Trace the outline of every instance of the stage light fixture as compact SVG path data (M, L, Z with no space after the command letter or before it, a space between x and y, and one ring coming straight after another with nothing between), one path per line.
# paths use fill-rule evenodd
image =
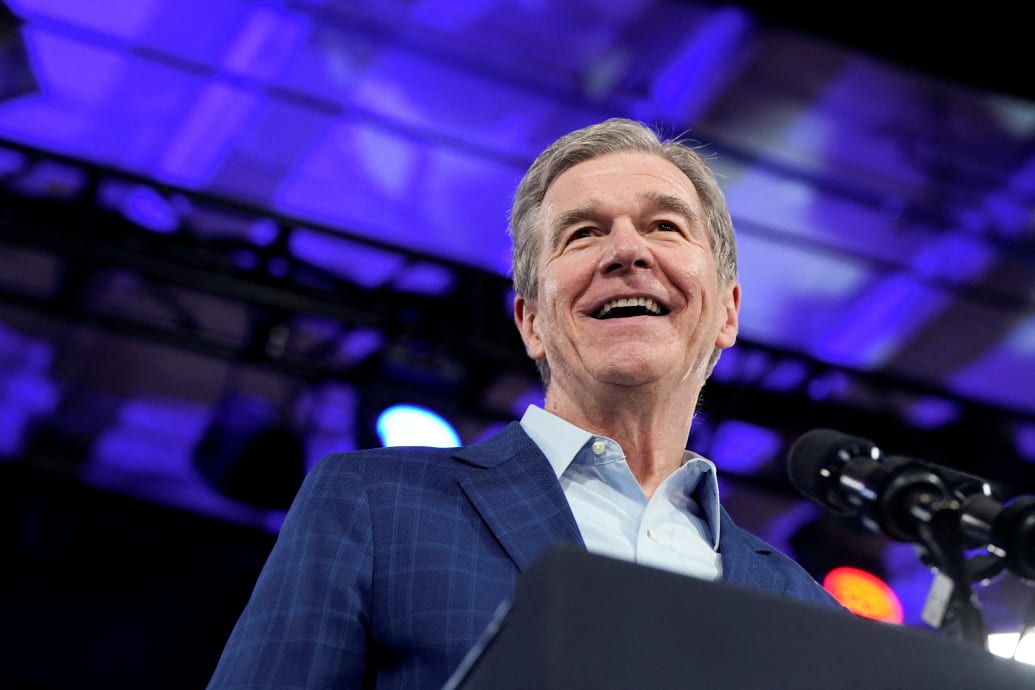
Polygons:
M832 569L823 579L823 587L845 606L858 615L875 620L897 624L902 624L904 617L902 603L892 588L879 577L867 571L852 567L843 566Z
M152 187L142 185L138 185L127 191L122 210L126 218L148 231L164 234L174 233L180 227L180 214L172 202Z
M1023 636L1017 632L994 633L989 635L989 651L997 656L1013 659L1026 664L1035 665L1035 631L1029 631Z
M383 446L417 445L439 447L452 447L461 445L460 438L456 431L446 419L429 408L408 404L396 404L387 408L379 415L376 426L378 435Z

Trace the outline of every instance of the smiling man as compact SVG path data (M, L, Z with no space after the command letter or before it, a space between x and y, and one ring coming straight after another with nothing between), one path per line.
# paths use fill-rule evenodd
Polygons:
M541 234L535 262L537 277L515 301L515 318L531 358L546 362L550 372L545 409L576 426L615 441L647 499L661 482L685 462L684 451L696 402L710 370L715 352L733 345L737 332L740 291L735 277L719 275L701 200L689 178L677 166L655 153L628 151L608 154L582 162L557 175L547 188L532 232Z
M209 688L441 688L479 638L500 604L511 596L515 578L549 547L562 542L582 545L590 551L704 579L722 580L819 605L841 608L797 563L735 525L720 504L715 464L687 449L697 400L721 352L736 342L740 298L733 227L720 187L705 160L686 142L664 140L642 123L616 118L564 135L538 157L519 184L511 214L515 324L545 383L545 407L529 406L522 418L485 442L461 448L384 448L327 455L308 475L219 662Z

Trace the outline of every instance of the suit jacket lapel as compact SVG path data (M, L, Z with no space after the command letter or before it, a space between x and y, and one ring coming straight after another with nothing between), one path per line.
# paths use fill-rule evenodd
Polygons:
M572 513L558 481L546 458L517 422L511 422L504 430L482 443L463 448L454 455L454 460L486 470L464 474L459 482L466 495L520 571L524 570L549 547L562 541L585 546ZM753 539L733 522L724 509L720 509L721 555L724 581L780 594L786 587L786 578L767 562L772 549Z
M461 487L505 550L522 572L549 547L560 542L584 544L573 515L554 472L543 454L516 422L512 422L503 431L484 442L461 449L453 458L470 465L483 468L484 472L467 473L460 480Z
M734 523L725 510L720 510L721 557L724 581L772 592L780 593L786 589L786 578L767 562L768 556L774 552L768 548L760 548L754 540L748 538L745 532Z

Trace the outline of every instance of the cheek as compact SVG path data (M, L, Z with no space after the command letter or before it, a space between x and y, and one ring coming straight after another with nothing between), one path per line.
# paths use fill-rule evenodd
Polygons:
M577 294L571 280L566 278L562 273L552 272L548 274L544 274L539 286L539 310L534 324L536 335L546 348L550 342L556 347L557 342L565 338L564 334L571 329L572 312Z
M706 303L717 300L720 293L718 275L713 265L699 257L682 264L679 273L679 279L687 294L691 299L695 298Z
M691 264L683 264L678 272L669 275L673 276L676 289L687 302L687 306L691 312L698 312L703 309L707 309L710 302L714 299L715 291L709 284L707 277L703 275L699 266Z
M539 303L544 307L543 311L551 315L557 309L561 308L566 299L566 288L563 281L553 272L544 275L541 281L539 291Z
M541 273L541 278L539 288L539 294L541 298L551 296L557 292L558 287L556 278L552 271L545 271Z

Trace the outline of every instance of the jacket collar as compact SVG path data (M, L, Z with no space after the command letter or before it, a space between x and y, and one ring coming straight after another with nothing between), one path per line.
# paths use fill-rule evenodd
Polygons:
M584 547L584 543L555 473L546 458L517 422L511 422L502 431L483 442L460 449L453 457L458 461L487 471L466 473L458 480L463 491L520 571L524 570L549 547L559 543L574 543Z
M521 572L552 546L559 543L572 543L585 548L580 532L553 469L543 454L517 422L511 422L500 432L483 442L462 448L453 455L454 460L486 471L464 473L459 481L462 489L489 528ZM721 541L720 546L724 580L736 584L778 592L785 590L787 578L768 562L773 552L771 547L740 529L721 507L719 513Z

